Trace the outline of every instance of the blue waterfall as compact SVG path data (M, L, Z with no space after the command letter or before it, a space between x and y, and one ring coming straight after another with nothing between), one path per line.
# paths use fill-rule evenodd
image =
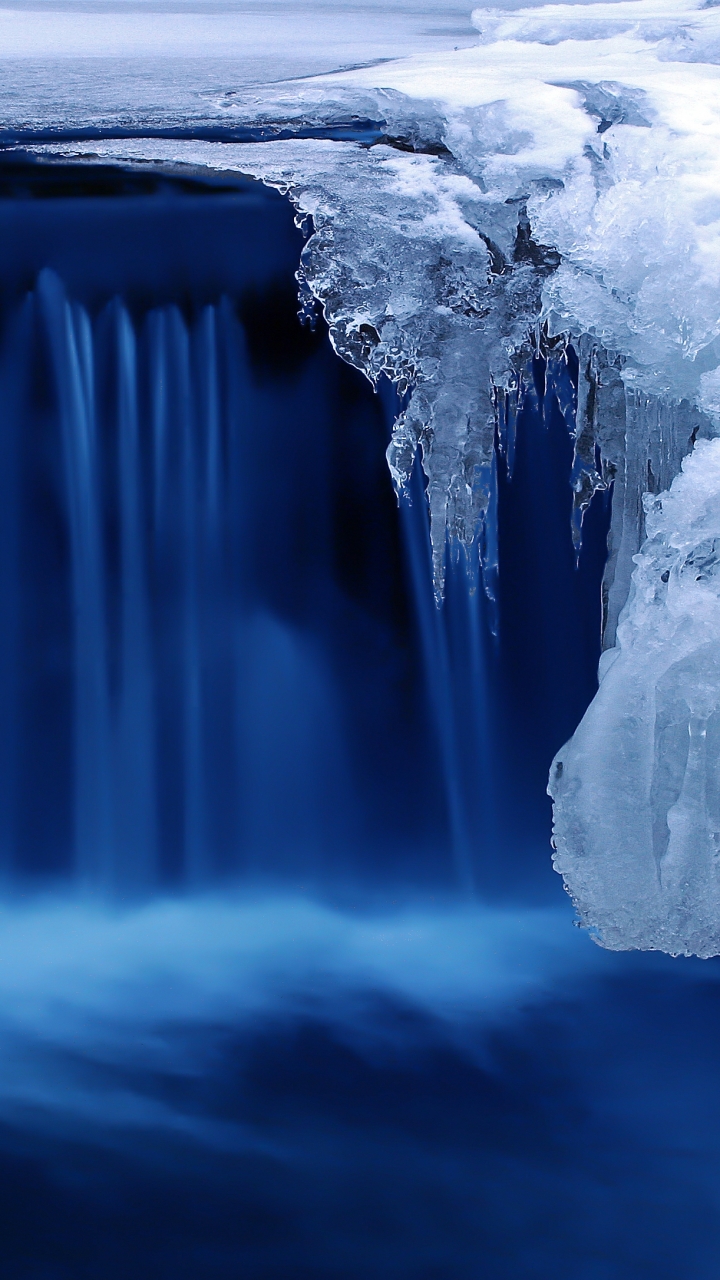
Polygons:
M717 964L601 952L579 931L550 862L547 768L596 690L610 493L598 492L585 516L580 552L573 546L570 478L577 368L573 350L540 350L500 405L490 511L475 545L447 544L445 599L434 601L424 475L418 458L409 495L397 505L384 456L398 401L393 386L373 387L334 353L322 320L313 331L298 320L296 272L303 241L286 199L238 175L37 162L10 154L0 166L0 1275L13 1280L423 1280L716 1280L718 1247Z
M517 422L514 466L500 454L497 490L486 533L500 544L498 587L478 547L447 546L447 593L440 610L433 599L427 511L419 458L412 494L395 510L381 453L397 406L390 386L378 398L355 373L337 365L324 334L304 332L294 314L288 268L302 243L284 200L256 185L205 190L200 180L163 178L149 193L147 176L107 172L108 193L94 199L82 190L89 173L64 170L55 198L6 200L0 220L13 256L4 265L2 396L5 402L4 659L0 673L6 705L4 755L15 763L6 773L2 841L8 875L65 876L89 891L133 897L173 885L191 890L224 879L306 882L331 893L433 884L450 892L502 891L504 876L495 851L506 842L518 767L513 744L523 738L533 759L537 823L516 836L533 846L539 884L547 875L545 765L594 692L603 528L589 569L569 561L567 506L552 489L567 484L571 438L557 408L563 388L533 389ZM548 544L534 565L512 563L528 520ZM548 577L566 652L556 673L547 623ZM502 589L525 574L539 585L522 591L523 611ZM258 250L259 223L274 219L277 241ZM185 258L188 237L203 241L204 262ZM542 704L551 675L553 714ZM566 360L553 376L573 380Z

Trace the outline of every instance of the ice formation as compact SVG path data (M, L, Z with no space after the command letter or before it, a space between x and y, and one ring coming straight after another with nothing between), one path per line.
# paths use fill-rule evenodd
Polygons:
M308 312L320 301L338 351L374 379L387 373L407 396L388 455L397 488L406 487L418 446L428 480L436 587L442 593L447 538L472 545L489 509L498 402L507 421L524 393L528 363L535 351L561 361L571 343L580 356L577 405L567 405L567 422L575 437L576 537L594 490L614 484L604 642L616 658L555 779L558 864L585 920L607 945L718 952L720 927L711 924L718 893L712 859L713 688L720 689L720 668L709 647L715 618L711 566L715 538L708 485L715 471L720 402L720 8L690 0L622 0L618 3L474 11L477 45L292 83L199 91L185 139L171 101L163 109L166 137L140 103L119 103L106 128L126 135L113 141L81 96L51 125L76 136L92 127L93 141L44 143L44 152L243 170L285 190L309 223L300 284ZM211 128L260 140L251 145L197 140ZM709 762L704 793L689 797L701 746ZM26 125L10 102L5 125L20 138ZM704 556L702 573L692 577L693 554ZM696 451L678 480L681 463L695 444Z
M203 94L204 118L193 117L192 127L220 122L229 138L239 125L273 141L239 148L186 141L93 142L84 149L107 156L239 167L285 189L315 226L304 255L304 284L323 305L337 349L373 377L384 371L413 393L397 426L389 460L398 487L405 485L418 441L422 446L433 520L436 581L441 589L446 532L470 542L487 503L497 393L522 394L522 376L532 345L561 335L583 346L576 477L579 518L594 488L620 475L619 489L633 489L630 504L616 502L608 639L628 587L628 566L643 537L635 471L645 472L650 448L654 489L672 479L693 435L712 431L694 408L701 374L715 366L720 327L714 305L720 249L717 189L717 77L712 59L720 21L714 10L633 0L619 5L553 6L507 14L478 10L472 16L481 38L477 47L413 57L378 67L284 85ZM368 135L361 141L319 142L299 135L342 127ZM128 125L123 130L140 135L154 123L140 114ZM69 124L77 130L89 123L77 104ZM641 423L625 433L625 415ZM671 442L662 422L672 417Z
M570 743L560 751L553 765L551 787L555 802L555 866L568 879L581 917L596 930L606 947L638 947L709 956L717 953L720 903L720 440L699 441L666 493L645 497L646 542L637 556L630 597L619 622L616 646L603 654L600 690Z
M404 154L388 144L365 147L322 140L282 140L252 145L152 141L85 144L92 153L138 160L170 160L213 167L242 169L290 193L302 216L311 215L313 232L303 253L301 293L307 304L320 300L338 352L375 380L384 373L411 395L407 409L398 420L389 453L392 475L399 490L408 485L418 444L422 443L433 524L436 582L442 584L446 529L465 543L472 542L488 500L494 446L496 390L516 383L515 369L527 361L529 328L540 307L540 284L547 267L532 260L545 252L530 242L524 217L515 203L487 205L477 185L442 154ZM438 124L428 110L427 132Z

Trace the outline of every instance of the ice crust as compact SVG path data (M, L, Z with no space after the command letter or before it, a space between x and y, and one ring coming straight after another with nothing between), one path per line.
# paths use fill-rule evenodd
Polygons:
M705 956L717 955L720 936L720 440L699 441L668 491L657 497L645 496L647 539L637 556L630 598L618 626L617 645L603 654L600 689L574 736L555 758L550 787L555 801L555 866L567 879L581 918L595 929L604 945L616 949L634 947Z
M720 662L707 647L718 621L712 588L685 570L697 519L699 545L716 539L706 486L717 471L715 436L720 430L720 8L693 0L622 0L618 3L474 11L477 45L290 83L197 89L190 125L257 128L268 141L249 146L141 136L159 120L119 88L113 118L136 137L72 144L73 153L243 170L288 192L309 232L299 280L307 315L320 302L338 352L373 378L389 374L406 398L388 454L395 485L405 488L419 446L428 480L436 588L442 592L447 538L474 544L489 507L496 422L510 420L525 392L527 364L536 353L557 362L572 343L580 358L577 404L565 406L568 429L575 434L575 538L594 490L613 484L613 513L605 588L607 657L600 693L562 759L562 776L555 778L557 864L585 920L608 947L651 946L706 955L720 951L720 898L711 854L713 770L719 765L712 710L704 736L694 725L720 685ZM700 777L696 748L702 737L710 769L692 818L682 779ZM99 127L82 93L68 108L66 127ZM359 141L323 141L298 135L331 129L357 132ZM183 111L171 99L160 114L177 133ZM678 480L682 460L695 445L695 451ZM44 150L67 153L67 142Z

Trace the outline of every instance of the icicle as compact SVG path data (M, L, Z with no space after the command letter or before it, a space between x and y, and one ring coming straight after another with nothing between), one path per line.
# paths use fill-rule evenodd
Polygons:
M619 949L637 947L708 956L720 953L720 808L717 776L720 741L719 567L720 563L720 440L700 441L668 491L644 503L648 537L635 559L632 595L618 623L617 645L602 657L600 690L570 742L558 753L551 776L551 792L555 801L555 865L564 877L584 922L594 929L605 946ZM655 430L659 407L635 395L630 408ZM682 412L674 429L683 434L688 420Z

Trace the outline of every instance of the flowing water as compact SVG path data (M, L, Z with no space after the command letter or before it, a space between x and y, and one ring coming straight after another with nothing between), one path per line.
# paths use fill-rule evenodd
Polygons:
M422 469L398 507L383 457L399 402L388 383L377 392L333 352L323 323L300 325L294 275L304 240L283 197L241 177L15 161L4 165L0 220L0 849L5 899L0 915L0 1159L3 1275L16 1280L98 1277L464 1280L471 1277L713 1277L716 1253L716 966L604 955L571 926L572 911L550 866L547 767L595 692L609 495L597 492L587 517L579 562L570 535L572 445L566 416L578 376L574 360L532 362L521 411L502 425L483 547L447 545L445 600L436 605Z

